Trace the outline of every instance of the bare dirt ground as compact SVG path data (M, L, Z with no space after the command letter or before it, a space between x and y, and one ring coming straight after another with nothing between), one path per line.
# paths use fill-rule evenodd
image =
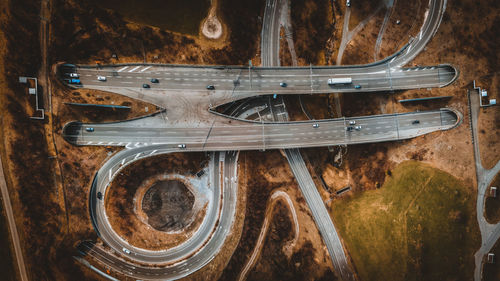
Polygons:
M195 173L204 167L207 163L207 159L204 153L173 153L144 159L127 166L111 184L105 196L106 211L111 225L116 232L134 246L142 248L155 250L164 249L175 246L189 238L201 223L203 218L204 212L198 212L195 219L196 223L191 224L187 223L187 226L179 228L180 223L179 218L173 221L178 225L174 228L181 231L171 232L173 225L165 229L157 230L156 223L151 224L151 216L148 217L149 224L146 223L137 216L135 209L136 194L138 189L142 186L144 182L153 177L168 174L178 174L187 177L193 177ZM146 186L145 191L159 181L151 181ZM144 210L144 205L142 205L143 210L147 215L150 210Z
M484 108L479 111L478 125L479 139L479 143L482 159L482 165L487 169L492 168L500 159L500 106L495 106ZM487 75L476 80L476 85L488 91L488 96L482 99L483 104L489 104L489 99L497 99L497 102L500 103L500 77L499 72L495 72L495 73ZM477 91L471 91L471 94L477 94Z
M373 62L373 56L375 48L375 44L377 39L379 28L382 24L385 13L385 9L380 9L356 35L352 39L347 46L345 51L343 55L342 64L348 65L357 64L361 64L366 63ZM353 11L356 11L355 7L350 9ZM352 17L350 23L352 23L353 21ZM350 30L356 28L353 26Z
M424 19L422 15L424 14L425 10L428 6L428 1L423 0L413 1L402 1L396 0L393 8L393 12L387 23L387 27L383 35L380 51L378 58L382 59L396 52L408 42L411 36L415 36L419 31ZM399 19L400 23L396 24Z
M194 206L194 195L182 181L178 180L168 180L157 182L147 189L140 203L140 207L146 214L148 219L147 223L157 230L166 232L171 231L176 231L181 230L191 223L193 204Z
M270 262L283 270L279 270L280 274L284 274L288 271L294 272L300 276L307 274L309 280L317 279L327 272L333 271L328 255L311 215L283 156L277 150L263 153L249 152L242 152L240 156L240 168L244 175L247 192L247 199L244 224L241 239L230 261L221 276L220 280L236 280L243 267L248 260L255 246L265 215L266 205L273 190L279 189L287 193L294 203L300 227L300 232L298 241L292 250L292 254L289 260L285 254L275 254ZM287 239L289 229L271 236L277 250ZM267 274L278 274L273 267L274 272L268 272L271 268L257 266L251 273L260 276ZM297 267L296 263L304 260L310 260L308 268L302 267ZM268 262L266 257L264 263Z

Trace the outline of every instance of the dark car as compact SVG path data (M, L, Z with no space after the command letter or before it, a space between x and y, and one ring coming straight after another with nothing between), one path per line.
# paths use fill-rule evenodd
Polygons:
M214 90L215 89L214 85L209 85L205 87L207 88L205 89L210 90Z
M420 124L420 121L419 120L416 120L412 121L412 124Z
M280 85L282 87L287 87L287 83L283 82L281 82Z
M150 85L148 84L143 84L142 87L145 88L150 88Z
M94 128L92 127L87 127L85 130L88 132L94 132Z
M159 83L159 80L156 78L152 78L151 81L151 83Z
M102 193L101 192L97 192L97 198L100 200L102 200Z
M355 85L355 87L353 88L357 89L361 89L361 85Z
M346 126L346 131L353 131L354 127L350 126L348 126L347 128Z

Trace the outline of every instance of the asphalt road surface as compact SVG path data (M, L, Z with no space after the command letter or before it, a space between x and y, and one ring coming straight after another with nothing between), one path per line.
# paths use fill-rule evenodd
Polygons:
M376 142L405 139L435 131L453 128L460 122L460 113L447 109L436 111L304 122L272 123L245 122L209 113L207 109L227 102L249 97L267 94L290 94L348 92L367 92L447 86L457 78L458 71L450 65L441 65L426 67L401 68L421 51L437 30L446 6L446 0L431 0L429 9L420 32L407 46L393 56L369 65L320 67L292 67L198 66L135 64L97 67L87 66L77 66L76 71L80 76L83 87L115 92L127 96L144 100L167 108L167 115L158 115L119 123L97 124L87 124L71 123L64 128L64 136L69 142L79 145L106 145L125 146L129 149L109 160L111 164L103 166L96 176L97 186L104 189L123 165L132 161L159 153L166 153L174 151L210 151L276 149ZM191 249L197 249L195 254L171 266L165 267L148 267L133 265L112 254L99 253L94 257L112 268L134 278L149 279L177 279L192 273L206 264L214 257L223 243L232 223L232 215L226 216L221 214L234 214L236 187L232 180L222 183L222 206L219 223L203 247L198 243L193 243ZM236 161L228 155L223 169L224 178L234 178L230 174L236 170ZM106 222L95 217L106 215L101 211L92 214L94 226L101 237ZM327 78L352 77L352 84L331 86L327 84ZM111 232L112 249L123 255L121 239ZM151 260L154 255L133 248L133 258ZM91 213L98 207L94 192L91 196ZM352 119L361 129L345 130ZM98 74L107 77L106 82L97 81ZM151 78L158 78L160 83L150 83ZM213 85L215 90L207 90L206 85ZM144 83L150 84L150 88L141 88ZM275 50L277 45L271 42L269 46ZM287 87L280 87L281 82L287 83Z
M104 194L109 184L113 179L124 167L137 160L155 155L173 152L163 146L153 146L126 150L119 152L106 162L97 173L92 186L90 201L91 218L97 233L119 256L95 246L87 253L110 268L135 278L148 279L177 279L188 275L204 266L213 259L223 244L227 235L231 229L234 218L237 197L236 174L238 152L229 152L222 154L215 152L210 166L214 196L213 208L207 211L206 219L194 235L187 241L176 247L163 251L150 251L133 247L119 237L111 227L107 218L103 202L97 198L97 192ZM120 257L121 254L127 257L125 258L149 264L158 263L158 267L148 267L130 263ZM123 248L131 250L130 254L124 253ZM221 173L223 179L229 179L220 183Z
M188 151L262 150L269 149L279 149L367 143L398 140L411 138L435 131L449 129L455 126L459 119L457 112L447 109L440 110L350 118L346 119L342 118L317 121L303 121L284 123L266 123L234 121L228 125L203 126L190 128L169 126L160 115L129 121L113 123L89 124L71 123L65 126L63 132L64 138L73 144L82 145L97 145L133 147L164 144L173 149ZM347 131L347 127L361 126L360 130ZM354 121L356 125L349 125L349 121ZM177 147L185 144L185 148ZM413 124L417 119L419 124ZM316 129L313 124L319 124Z
M354 276L350 269L338 234L313 180L305 164L299 149L285 149L285 153L289 164L308 206L311 211L330 256L336 273L343 280L354 280ZM261 58L263 66L279 66L279 21L284 0L267 0L264 14L263 29L261 38L262 42L261 47ZM283 96L279 96L279 98L273 99L269 99L269 105L271 116L274 121L287 122L289 119Z

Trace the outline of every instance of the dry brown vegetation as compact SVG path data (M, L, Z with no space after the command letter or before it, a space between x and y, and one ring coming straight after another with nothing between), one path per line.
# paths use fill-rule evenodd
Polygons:
M491 223L496 223L500 222L500 199L498 195L499 194L498 189L499 187L500 189L500 173L499 172L486 191L488 195L490 191L490 187L497 187L497 197L487 197L485 201L485 210L484 215L488 222Z
M264 253L264 258L271 263L273 267L257 267L252 270L255 278L272 274L279 276L286 274L285 270L292 270L296 276L308 276L309 280L319 279L324 273L332 278L327 272L331 271L331 263L319 235L305 202L286 162L285 158L277 151L264 152L266 153L245 152L240 154L240 169L244 169L247 193L247 200L245 212L245 219L241 239L231 259L221 275L220 280L235 280L253 251L263 223L267 203L272 191L278 188L282 189L295 199L297 203L300 228L300 242L294 247L292 256L289 260L284 255L274 254L269 257ZM271 234L271 240L277 249L281 243L287 240L289 229L284 221L274 226L280 228L279 233ZM297 262L304 262L301 267L296 267ZM293 276L283 275L291 278Z
M199 224L193 224L187 227L186 231L179 234L172 234L156 230L143 222L139 219L134 211L134 201L137 191L143 184L147 180L156 176L172 174L177 174L187 176L192 176L207 164L208 159L205 153L174 153L170 154L146 158L133 163L121 171L119 175L112 183L104 196L105 198L106 211L111 225L117 233L131 244L138 247L149 249L163 249L167 247L171 247L189 238L188 234ZM201 222L203 217L197 217L197 221Z
M334 9L330 1L326 0L317 1L305 0L291 1L291 14L293 29L293 37L299 65L307 65L311 64L318 65L324 64L330 60L331 52L327 53L325 49L328 46L329 40L335 32L334 19Z
M56 186L55 181L60 175L55 169L57 162L49 152L44 129L45 121L33 121L28 114L32 105L27 102L28 98L24 85L17 83L18 76L36 76L40 63L40 49L38 33L40 1L8 1L8 8L2 11L8 18L0 23L6 39L6 48L2 54L4 58L2 73L5 77L1 95L3 142L2 149L3 159L8 162L4 166L17 221L24 250L29 277L38 280L72 279L69 276L81 276L81 280L87 279L70 258L73 253L74 239L68 235L68 218L64 209L64 195Z
M122 16L110 10L102 9L87 1L62 0L53 0L54 12L53 26L55 35L52 40L51 54L54 62L59 61L67 61L75 63L93 63L97 61L103 63L137 62L203 64L247 64L248 60L256 56L261 23L257 15L261 15L264 7L264 1L219 1L222 21L231 29L238 32L230 32L229 43L220 49L199 45L197 41L188 36L149 26L143 26L125 21ZM116 54L118 58L113 60L112 54Z
M484 108L479 111L478 125L479 138L478 142L480 148L483 166L488 169L493 167L500 159L500 106L496 106ZM484 104L488 104L490 99L497 99L497 102L500 102L500 77L499 72L495 72L495 73L487 75L476 80L476 85L488 91L488 98L482 98ZM471 91L471 95L476 95L478 91Z
M316 269L314 259L314 249L312 242L308 241L288 259L283 251L287 242L293 238L293 223L290 216L289 210L282 201L276 201L272 215L272 220L258 261L248 276L248 280L338 280L330 270L326 270L319 279L312 274Z

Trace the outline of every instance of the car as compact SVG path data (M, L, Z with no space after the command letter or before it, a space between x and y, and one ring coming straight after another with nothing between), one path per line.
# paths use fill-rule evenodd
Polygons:
M214 90L215 89L214 85L207 85L206 88L208 90Z
M356 121L354 120L350 120L349 123L349 125L355 125L356 123Z
M361 130L362 127L359 125L354 127L356 131L357 129L358 131Z
M104 76L97 76L97 80L99 81L103 81L103 82L107 80L108 79Z
M149 81L151 81L151 83L159 83L159 79L155 78L153 78Z
M100 200L102 200L102 193L101 192L97 192L97 198Z
M284 82L280 82L280 86L283 87L287 87L287 83Z
M273 94L273 99L277 99L277 94Z
M314 128L319 128L319 124L317 123L315 123L311 126Z
M355 128L351 126L347 126L349 127L346 127L346 131L350 132L351 131Z
M354 88L357 89L361 89L361 85L355 85Z
M144 88L150 88L150 85L145 83L141 86Z
M419 120L416 120L412 121L412 124L420 124L420 121Z
M346 0L346 6L349 7L351 6L350 0Z
M177 147L181 149L185 149L186 147L186 145L184 144L179 144Z
M75 73L70 73L69 76L73 78L78 78L79 76L79 74Z
M87 127L85 130L88 132L94 132L94 128L92 127Z
M81 84L81 83L80 79L76 79L72 78L73 79L70 79L69 83L72 84Z
M130 254L132 252L130 250L126 248L122 248L123 252L128 253L126 254Z

